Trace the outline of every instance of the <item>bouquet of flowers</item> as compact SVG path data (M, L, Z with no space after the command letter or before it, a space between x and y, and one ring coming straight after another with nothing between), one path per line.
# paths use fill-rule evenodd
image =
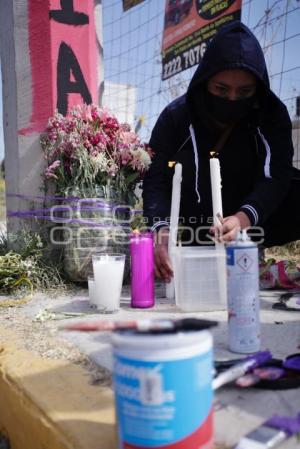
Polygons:
M105 187L113 187L120 198L127 198L131 204L135 199L134 188L139 183L150 164L152 154L151 150L146 144L142 143L136 133L132 132L129 125L119 123L116 117L106 110L94 105L88 106L75 106L66 118L58 113L49 119L46 132L41 138L41 143L47 162L45 173L45 179L54 181L57 194L67 196L75 190L79 192L84 196L84 191L93 192L96 186L102 186L105 192Z
M49 119L45 134L40 139L47 163L44 175L46 180L54 184L56 193L66 199L68 212L62 212L64 220L62 228L62 240L66 240L63 247L64 257L64 269L71 280L84 281L92 270L92 253L106 251L128 253L128 235L130 229L126 223L128 211L119 208L117 212L113 211L116 204L134 206L136 202L135 187L141 181L151 162L152 152L146 144L142 143L136 133L132 132L129 125L119 123L116 117L106 110L93 105L89 106L75 106L66 118L58 113Z

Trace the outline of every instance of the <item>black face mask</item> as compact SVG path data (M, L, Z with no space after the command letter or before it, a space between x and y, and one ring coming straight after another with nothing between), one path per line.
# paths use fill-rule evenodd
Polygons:
M252 109L254 105L256 97L255 95L244 99L236 100L231 100L211 94L209 91L206 91L206 106L210 115L219 122L226 124L237 122L246 116Z

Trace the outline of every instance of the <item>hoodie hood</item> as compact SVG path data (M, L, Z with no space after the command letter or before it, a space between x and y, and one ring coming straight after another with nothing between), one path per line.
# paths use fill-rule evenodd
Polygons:
M260 81L267 91L269 91L269 80L264 55L261 47L258 41L252 32L245 25L238 21L234 21L228 25L222 27L210 43L189 85L187 93L188 101L193 90L198 88L213 75L221 71L231 69L243 69L248 71L255 75Z

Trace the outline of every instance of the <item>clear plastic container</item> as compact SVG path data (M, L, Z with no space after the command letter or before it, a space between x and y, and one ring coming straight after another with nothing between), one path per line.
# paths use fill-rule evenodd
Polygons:
M182 310L187 312L198 311L208 311L223 310L227 308L226 269L226 256L225 249L206 246L207 247L179 247L172 248L171 256L174 272L175 296L176 305Z

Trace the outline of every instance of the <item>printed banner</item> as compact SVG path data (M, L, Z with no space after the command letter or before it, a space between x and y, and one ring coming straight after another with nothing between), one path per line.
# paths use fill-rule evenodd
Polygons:
M164 27L162 50L162 79L165 80L199 63L204 54L208 43L222 26L234 20L240 20L241 16L241 0L166 0Z
M123 0L123 11L126 11L135 6L143 2L145 0Z

